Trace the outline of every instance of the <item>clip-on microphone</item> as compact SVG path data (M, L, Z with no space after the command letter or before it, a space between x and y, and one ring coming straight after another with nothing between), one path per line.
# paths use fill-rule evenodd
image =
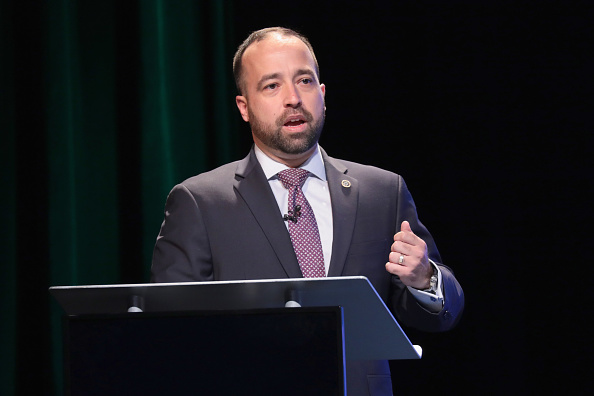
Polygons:
M293 223L297 223L297 219L300 217L301 213L300 211L301 209L300 205L296 205L293 211L289 210L288 214L284 214L283 218L284 222L289 220L295 222Z

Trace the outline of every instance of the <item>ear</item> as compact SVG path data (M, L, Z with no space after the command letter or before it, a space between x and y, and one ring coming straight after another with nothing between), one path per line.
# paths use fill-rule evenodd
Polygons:
M248 108L247 105L247 98L243 96L238 95L237 97L236 95L236 104L242 117L245 122L249 122Z

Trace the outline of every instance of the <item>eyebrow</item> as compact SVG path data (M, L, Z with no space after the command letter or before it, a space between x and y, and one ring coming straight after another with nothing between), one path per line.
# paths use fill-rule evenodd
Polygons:
M259 80L257 85L258 89L261 89L265 82L269 80L276 79L281 77L281 73L273 73L265 75ZM308 75L313 76L317 78L316 72L312 70L307 68L303 68L305 69L301 69L297 70L294 74L294 77L301 75Z
M314 70L308 68L306 69L300 69L295 73L294 77L301 75L309 75L317 78L317 76Z
M261 89L263 85L267 80L276 79L280 77L280 73L271 73L273 74L269 74L262 76L257 85L257 89Z

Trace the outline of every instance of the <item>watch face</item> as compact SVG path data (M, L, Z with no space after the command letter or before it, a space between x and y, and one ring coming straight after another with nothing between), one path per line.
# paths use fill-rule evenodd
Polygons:
M435 292L436 291L437 283L438 279L436 275L432 275L430 279L430 284L431 290Z

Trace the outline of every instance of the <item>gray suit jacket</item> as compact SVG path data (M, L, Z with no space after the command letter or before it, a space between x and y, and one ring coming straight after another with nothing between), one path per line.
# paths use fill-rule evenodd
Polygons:
M399 175L373 167L331 158L322 150L332 204L334 238L328 276L366 276L401 324L426 331L445 331L455 326L461 314L464 303L463 292L450 269L440 264L441 260L432 237L418 219L414 202L403 180ZM152 282L165 282L297 278L302 276L287 230L270 187L252 149L250 154L245 158L191 178L174 187L168 197L165 209L165 218L155 246L152 267ZM399 278L388 273L385 269L394 235L404 220L409 221L413 231L427 243L429 257L441 267L445 305L440 313L432 313L421 307ZM388 362L347 362L347 387L349 395L387 395L392 394ZM342 180L350 181L350 187L343 187Z

